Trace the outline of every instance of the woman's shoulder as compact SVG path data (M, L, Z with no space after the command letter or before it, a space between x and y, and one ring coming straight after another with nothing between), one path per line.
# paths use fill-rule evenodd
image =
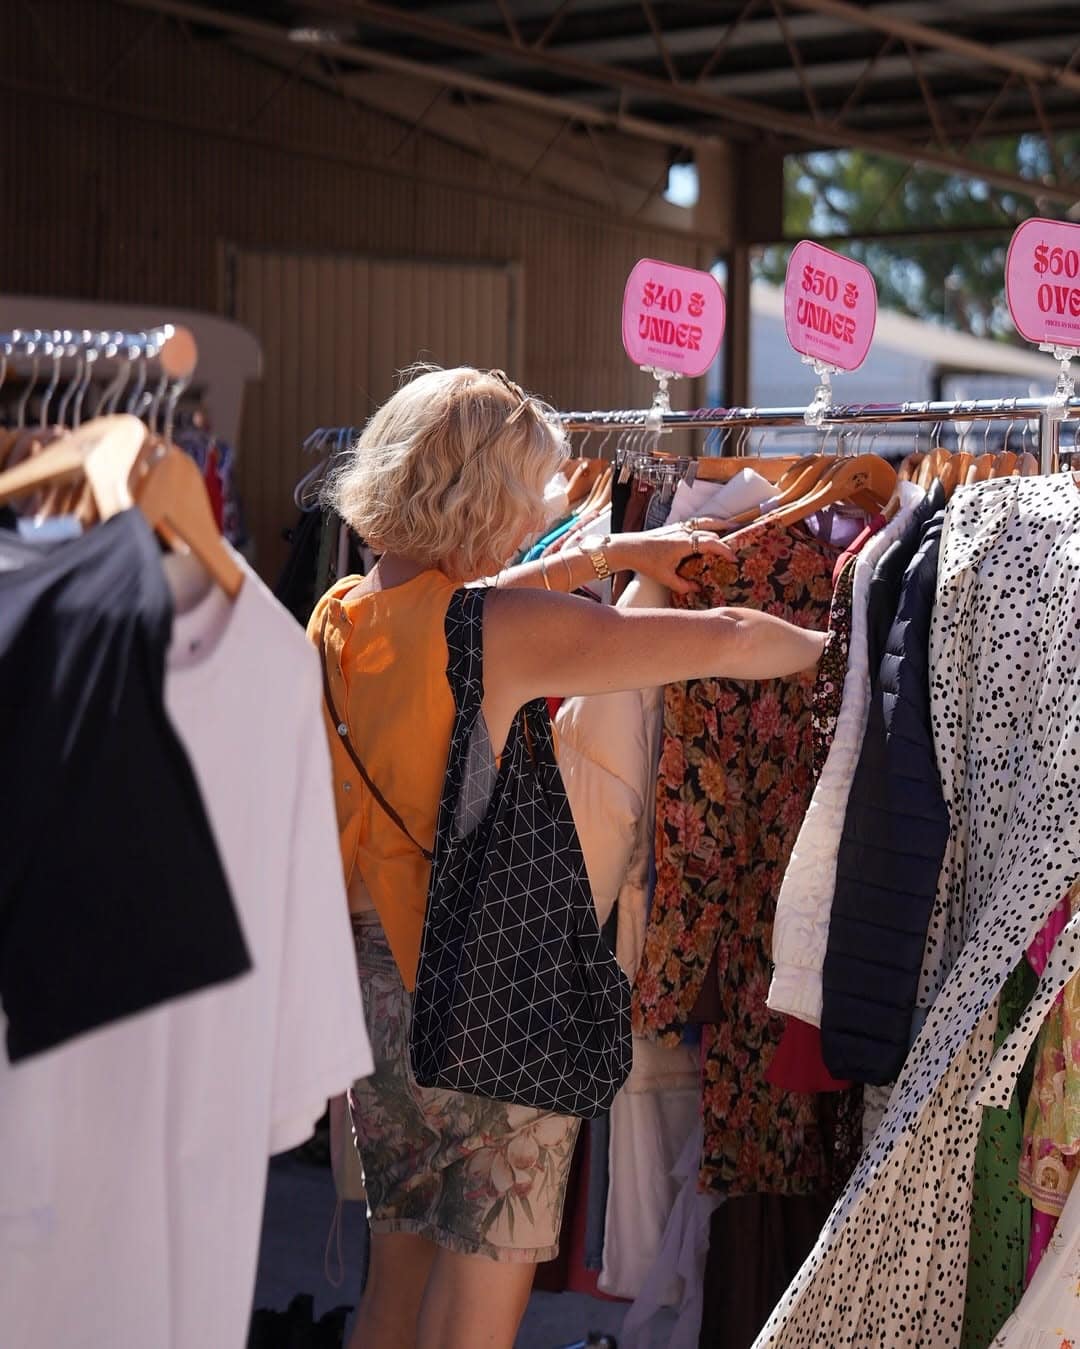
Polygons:
M313 609L307 625L307 632L310 639L318 645L325 624L331 615L344 606L345 600L358 584L364 582L365 578L359 575L350 575L337 580L317 601Z

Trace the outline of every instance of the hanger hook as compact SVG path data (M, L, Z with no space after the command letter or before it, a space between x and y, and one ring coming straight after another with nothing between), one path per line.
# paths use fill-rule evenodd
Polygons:
M137 346L139 350L138 375L127 402L125 411L130 414L138 415L138 409L147 384L149 335L143 330L134 335L133 345Z
M45 431L47 423L49 406L59 384L61 364L61 348L60 343L62 335L58 330L46 336L43 348L45 354L52 358L52 369L49 382L42 397L39 415L39 430Z
M82 379L77 389L73 405L72 420L73 426L78 426L82 424L83 405L86 393L91 383L94 363L98 358L99 354L98 338L92 333L84 332L82 336L85 346L85 355Z
M179 400L183 392L191 382L191 376L186 376L173 381L165 405L163 436L166 444L172 444L176 410Z
M84 372L84 359L81 349L73 340L69 340L65 354L70 358L75 360L75 367L57 407L56 417L58 425L67 425L68 411L77 388L81 383ZM69 339L73 339L74 334L68 333Z
M145 419L151 431L156 430L159 415L169 382L168 374L162 369ZM155 334L153 350L152 354L157 358L163 344L163 338L160 332Z
M40 357L37 351L37 346L32 337L27 344L26 354L31 355L31 370L30 377L16 405L16 424L19 429L25 428L27 406L31 392L37 380L40 366Z
M95 416L114 413L133 366L133 350L130 337L123 333L117 332L112 334L102 353L106 357L120 356L117 372L98 398L94 412ZM127 355L120 355L126 347Z

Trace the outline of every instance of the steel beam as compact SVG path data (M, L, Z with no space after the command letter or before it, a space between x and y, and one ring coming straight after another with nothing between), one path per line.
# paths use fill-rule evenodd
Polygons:
M358 0L347 9L356 16L384 29L421 36L438 45L499 57L509 65L548 71L589 84L610 86L624 95L638 94L730 124L757 127L810 147L855 148L980 180L996 188L1072 205L1076 199L1074 191L989 167L954 153L858 130L813 124L812 119L751 102L702 91L687 83L676 84L629 69L577 61L546 50L515 46L512 41L367 0ZM356 44L327 40L310 43L311 50L322 50L340 60L392 70L559 116L572 116L583 123L609 127L669 145L717 144L717 137L547 94L538 93L504 81L466 74L447 64L427 64ZM181 0L120 0L133 7L157 11L251 37L292 44L283 28Z
M857 27L873 29L913 44L950 52L974 63L999 69L1040 83L1057 84L1080 94L1080 73L1065 66L1054 66L1014 53L1003 47L995 47L954 34L945 30L915 22L866 5L856 5L847 0L787 0L794 6L814 13L844 20Z
M860 149L977 179L999 188L1072 204L1076 194L1057 185L1042 183L982 165L946 150L912 146L877 134L816 124L809 118L682 84L676 85L635 70L596 63L585 63L548 51L521 48L493 34L445 23L426 14L410 13L375 0L358 0L347 8L361 19L388 30L412 34L439 45L498 57L508 64L549 71L585 83L611 86L626 94L637 93L709 116L717 116L795 138L810 145ZM842 0L812 0L816 3L838 3Z
M322 53L355 66L373 67L512 104L557 117L572 119L595 128L610 128L635 137L669 146L722 145L725 138L622 113L614 112L559 96L548 95L441 66L416 61L355 43L313 38L304 44L305 50ZM118 0L129 7L156 12L259 41L284 46L295 53L298 46L281 26L182 0Z

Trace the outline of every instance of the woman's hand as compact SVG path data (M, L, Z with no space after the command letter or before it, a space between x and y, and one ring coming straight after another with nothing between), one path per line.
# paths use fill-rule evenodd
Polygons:
M687 523L666 526L646 532L615 535L605 549L612 570L634 570L660 583L676 594L694 593L700 589L698 585L680 575L678 569L690 557L696 555L716 556L731 560L735 555L716 535L697 525L693 528Z

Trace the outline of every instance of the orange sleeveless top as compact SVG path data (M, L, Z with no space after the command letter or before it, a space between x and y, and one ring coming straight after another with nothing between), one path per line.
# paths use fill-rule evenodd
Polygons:
M318 645L325 617L327 673L337 715L346 720L353 746L373 782L421 846L432 851L454 720L454 699L447 679L446 612L457 585L433 569L389 590L370 592L345 602L344 597L364 578L344 577L318 603L307 628L310 639ZM328 710L324 709L333 765L336 809L346 882L350 886L357 870L371 897L407 990L414 989L431 866L374 799L350 758Z

